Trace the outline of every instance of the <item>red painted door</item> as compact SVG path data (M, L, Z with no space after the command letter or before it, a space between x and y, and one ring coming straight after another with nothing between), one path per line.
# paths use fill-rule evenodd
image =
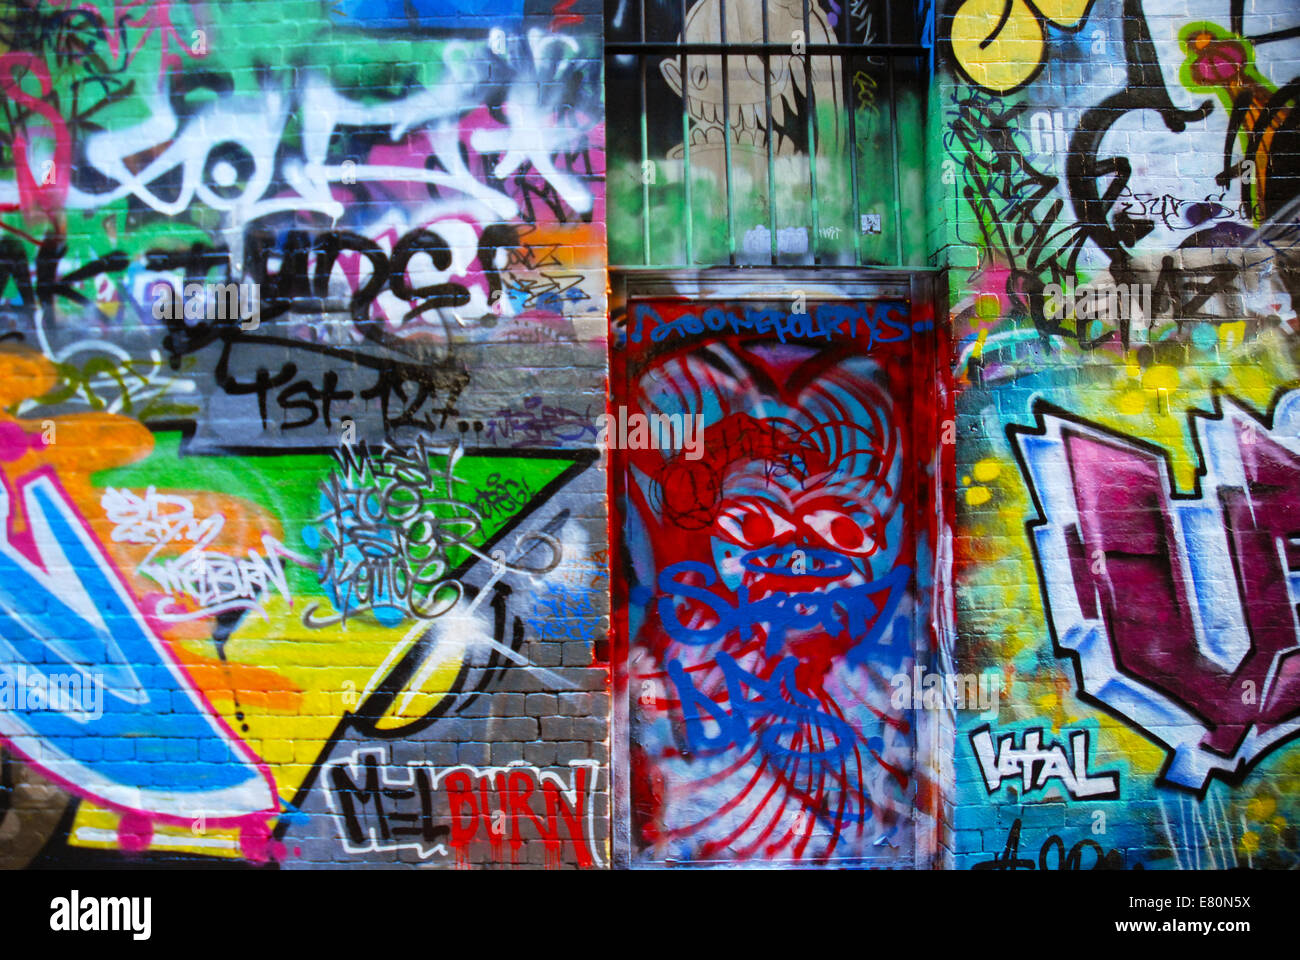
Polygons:
M824 274L789 277L632 278L612 331L612 407L608 418L615 553L614 623L619 670L615 740L620 826L629 865L811 865L910 867L918 863L918 813L934 799L930 776L918 759L918 729L927 729L916 684L935 649L930 625L936 529L933 491L938 445L933 311L915 302L915 282L873 282ZM932 843L933 827L920 824L921 849Z

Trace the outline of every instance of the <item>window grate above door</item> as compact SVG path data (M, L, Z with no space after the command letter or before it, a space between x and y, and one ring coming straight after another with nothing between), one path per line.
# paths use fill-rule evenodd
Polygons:
M924 99L931 67L932 12L928 0L915 5L870 0L607 0L606 82L609 159L611 263L622 266L779 265L920 265L924 263Z

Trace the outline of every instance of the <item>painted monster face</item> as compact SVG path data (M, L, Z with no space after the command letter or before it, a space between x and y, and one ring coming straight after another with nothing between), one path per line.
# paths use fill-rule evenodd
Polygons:
M757 605L768 612L724 641L744 647L758 641L772 658L793 654L804 664L815 662L825 667L861 642L873 624L871 615L855 616L855 610L869 607L860 595L894 566L902 537L902 517L896 508L903 460L901 438L887 401L870 378L871 363L860 361L829 369L821 379L795 394L780 397L733 395L705 416L703 458L695 464L675 457L661 473L661 489L667 511L682 524L707 535L709 555L718 585L736 597L739 606ZM675 393L702 373L687 363L670 363L660 386ZM698 610L706 629L714 614ZM672 409L674 401L664 396L662 409Z
M889 859L910 842L904 814L913 755L911 725L895 718L888 677L911 670L916 536L908 447L910 411L896 380L899 363L878 352L752 339L696 343L650 365L637 381L635 403L646 413L703 417L700 458L659 450L629 451L629 529L645 530L628 557L642 586L631 596L629 668L640 695L634 738L644 752L646 776L662 778L662 787L643 790L654 824L642 838L647 856L685 859L865 857Z
M726 73L729 114L724 117L723 58L719 55L689 57L684 80L679 59L669 58L661 61L661 70L672 91L685 98L686 108L696 127L693 142L721 144L724 118L735 143L761 146L767 143L766 95L763 59L756 55L727 57ZM771 56L768 73L772 103L772 126L779 130L790 121L796 95L801 99L808 95L803 57L789 54ZM728 43L756 43L764 40L762 10L759 4L727 4L726 38ZM701 0L688 13L683 38L686 43L718 43L723 40L718 0ZM802 6L798 3L772 2L768 10L768 38L775 43L792 39L805 33ZM824 64L818 61L813 65L825 74L814 72L814 88L818 103L837 103L840 88L838 63ZM834 42L834 35L819 7L813 3L806 33L809 44ZM792 152L793 146L783 138L777 152Z
M871 581L870 558L888 548L890 532L874 505L856 500L854 483L829 473L814 477L772 476L771 462L750 460L728 479L712 532L712 557L724 583L744 599L759 604L778 598L794 615L779 629L781 652L795 656L802 666L824 671L861 639L851 618L840 619L838 615L822 616L824 604L834 607ZM767 649L776 647L769 634Z

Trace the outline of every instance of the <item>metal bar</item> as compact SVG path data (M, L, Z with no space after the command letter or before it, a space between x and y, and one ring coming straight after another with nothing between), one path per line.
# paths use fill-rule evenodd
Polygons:
M626 277L638 288L635 297L694 299L718 298L762 302L771 300L773 286L779 291L786 289L795 276L811 298L818 300L848 301L883 298L910 301L912 276L939 276L942 272L941 268L921 266L902 271L883 267L866 272L856 267L782 267L756 266L743 270L718 272L712 268L635 267L615 268L614 272Z
M861 245L861 200L859 195L856 114L856 107L851 72L852 58L845 57L841 59L842 85L844 91L848 124L850 179L852 202L852 213L851 232L854 239L854 263L860 267L863 263ZM851 37L852 24L847 6L842 20L844 37L846 41Z
M640 77L640 118L641 174L642 186L643 256L645 265L651 265L651 242L650 215L651 207L649 178L647 174L649 170L648 129L647 58L638 58Z
M769 205L769 234L771 266L777 266L778 260L777 225L775 191L774 139L771 83L770 54L767 50L769 43L769 21L767 0L762 0L762 15L764 88L766 125L767 181Z
M682 89L683 151L684 175L686 245L687 263L694 266L693 217L693 204L691 176L691 159L689 99L688 53L684 45L679 47L679 72ZM681 38L685 38L687 18L686 0L679 0L679 5L681 20Z
M898 135L897 104L897 87L894 61L891 57L888 63L890 125L891 129L891 150L893 161L893 203L895 246L896 250L895 265L901 266L903 259L903 246L902 236L903 230L901 184L899 165L901 160ZM891 4L886 0L885 5L886 30L885 37L886 41L892 41L893 37Z
M735 215L733 197L732 151L730 137L729 56L724 53L721 60L722 74L724 153L727 213L728 259L731 266L736 266ZM726 0L719 0L720 24L720 39L723 46L727 45L726 14Z
M648 128L647 57L638 57L640 89L640 120L642 197L643 257L645 265L651 265L650 188L647 175L649 161ZM639 0L639 35L643 43L646 36L645 0Z
M654 41L641 42L623 41L606 43L605 48L606 55L645 54L676 54L682 51L689 55L701 55L729 53L735 55L788 54L791 46L787 43L735 43L731 44L694 42ZM845 44L836 43L806 44L807 52L819 55L880 55L888 57L913 57L928 53L930 48L922 44L862 43Z
M804 60L806 91L805 107L807 118L810 189L810 205L812 224L812 234L810 241L814 264L821 263L818 251L819 229L819 219L817 177L816 165L817 143L816 100L813 83L812 54L807 48L807 43L810 37L810 0L803 0L803 29L805 44Z

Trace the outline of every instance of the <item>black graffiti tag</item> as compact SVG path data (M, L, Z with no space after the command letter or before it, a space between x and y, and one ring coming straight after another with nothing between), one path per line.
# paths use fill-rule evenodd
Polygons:
M1004 850L990 860L974 864L972 870L1043 870L1079 871L1086 870L1124 870L1124 856L1117 850L1105 851L1100 844L1086 838L1075 843L1067 852L1064 841L1057 835L1049 836L1040 847L1037 861L1019 856L1022 821L1018 819L1012 824ZM1140 863L1132 868L1138 870L1144 869ZM1054 851L1055 865L1049 860Z

